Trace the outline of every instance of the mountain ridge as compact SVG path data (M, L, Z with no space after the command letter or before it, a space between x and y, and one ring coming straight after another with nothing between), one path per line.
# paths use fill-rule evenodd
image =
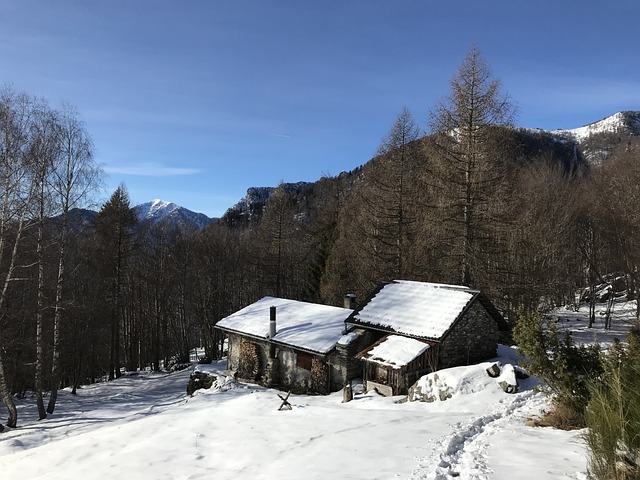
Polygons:
M174 203L158 199L137 205L133 207L137 219L139 223L149 223L153 225L165 224L169 224L190 230L198 230L212 223L214 219L209 217L202 213L192 211Z
M602 119L577 128L569 129L560 129L548 130L549 133L573 139L580 143L594 135L603 134L625 134L640 135L640 111L620 111Z
M618 112L602 119L583 126L570 129L548 129L517 127L515 130L537 135L549 136L555 141L565 144L572 144L574 148L573 159L574 164L578 162L578 158L580 155L589 166L599 165L605 161L611 153L614 147L622 141L622 137L635 136L640 136L640 111L627 111ZM223 216L229 223L235 223L242 218L250 223L253 217L259 217L262 210L270 196L275 192L278 187L249 187L244 197L228 209ZM288 193L299 191L315 182L290 182L281 184L282 188ZM343 171L341 175L348 173Z
M617 112L607 117L580 127L569 129L556 129L552 130L538 129L523 129L532 132L549 135L558 141L572 144L590 166L598 166L606 162L616 146L634 136L640 136L640 111L631 111L627 110Z
M547 129L520 127L514 129L531 134L547 136L574 149L574 157L581 155L589 166L601 165L611 153L614 147L630 136L640 136L640 111L623 110L599 120L580 127L568 129ZM156 199L149 202L142 203L133 207L139 222L153 225L166 224L177 225L192 231L201 229L217 220L201 213L192 211L168 201ZM277 187L248 187L245 195L236 204L229 207L223 216L229 224L252 222L252 219L258 220L267 201L278 188L282 188L289 194L303 191L315 182L301 182L286 182Z

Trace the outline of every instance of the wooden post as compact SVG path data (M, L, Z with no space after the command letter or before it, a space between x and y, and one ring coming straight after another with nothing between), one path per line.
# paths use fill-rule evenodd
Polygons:
M347 383L343 389L343 398L342 403L346 403L350 402L353 398L353 391L351 383Z

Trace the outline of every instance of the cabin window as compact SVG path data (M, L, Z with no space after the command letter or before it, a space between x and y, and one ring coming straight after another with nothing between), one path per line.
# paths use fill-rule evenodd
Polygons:
M385 367L381 366L377 366L376 371L376 381L383 384L388 384L388 371Z
M312 355L302 352L297 352L297 366L306 370L311 370L312 362Z

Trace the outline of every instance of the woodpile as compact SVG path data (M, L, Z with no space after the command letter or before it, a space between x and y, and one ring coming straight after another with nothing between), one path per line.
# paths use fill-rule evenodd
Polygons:
M311 372L311 391L315 393L324 394L329 394L329 365L320 359L315 357L312 359Z
M238 377L249 380L259 380L262 370L262 363L259 345L249 342L241 342L240 347L240 352L238 366Z

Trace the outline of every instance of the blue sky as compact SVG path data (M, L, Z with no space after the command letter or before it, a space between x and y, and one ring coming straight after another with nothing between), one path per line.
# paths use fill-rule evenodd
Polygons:
M640 1L605 2L563 1L516 2L512 0L435 2L400 0L325 1L241 0L233 1L203 0L178 1L156 0L0 0L0 83L48 100L55 107L65 101L77 106L95 143L96 158L105 170L105 188L96 200L103 200L123 181L134 204L159 198L216 217L241 198L250 186L275 186L282 181L310 181L357 167L370 159L404 105L408 107L418 124L426 129L428 113L448 91L449 80L470 48L476 44L518 108L517 125L544 128L575 128L623 110L640 110L640 72L638 32Z

